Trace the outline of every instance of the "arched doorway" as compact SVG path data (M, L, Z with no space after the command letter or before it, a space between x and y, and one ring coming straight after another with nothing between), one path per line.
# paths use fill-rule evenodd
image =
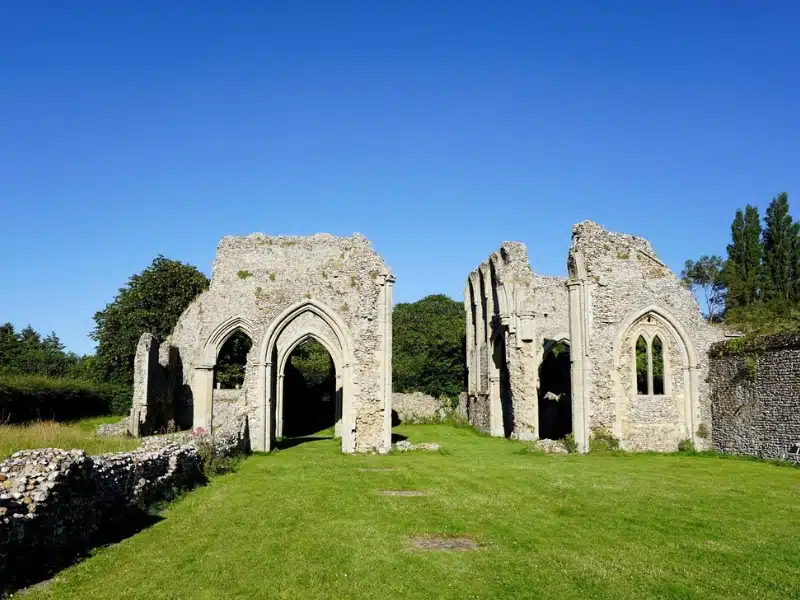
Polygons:
M559 341L547 340L545 344L545 354L539 369L539 438L544 439L560 440L572 432L571 366L570 347L568 342L564 340Z
M336 382L336 371L333 359L325 347L312 337L297 346L290 354L284 366L281 423L280 431L283 438L308 436L318 434L333 436L335 424L337 420L338 392Z
M352 338L339 315L324 304L309 298L290 307L277 316L265 333L257 355L262 359L263 384L259 410L261 415L258 435L262 436L264 449L269 450L276 437L283 437L284 411L291 398L285 397L286 390L284 385L289 359L297 348L312 339L321 344L331 357L335 370L335 435L341 436L343 452L352 452L356 450L355 439L355 422L353 411L352 365L354 361L352 350ZM384 432L387 439L390 434L390 422Z

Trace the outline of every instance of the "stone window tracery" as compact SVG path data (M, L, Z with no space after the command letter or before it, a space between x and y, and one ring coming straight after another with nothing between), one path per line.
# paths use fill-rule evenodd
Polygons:
M661 396L665 395L664 344L660 335L648 336L643 332L637 336L634 348L635 364L634 374L636 390L638 395L648 395Z

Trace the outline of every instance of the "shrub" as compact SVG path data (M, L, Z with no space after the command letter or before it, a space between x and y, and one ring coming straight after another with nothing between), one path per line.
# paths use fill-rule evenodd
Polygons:
M93 416L113 414L125 414L130 410L132 395L131 389L127 386L108 384L98 384L89 381L35 376L2 376L0 380L0 423L20 423L38 420L51 420L64 421Z
M619 450L620 444L619 439L611 433L608 429L602 428L594 428L591 433L589 446L591 452L611 452Z
M697 429L696 434L698 438L704 439L708 439L711 433L708 427L705 423L700 423Z
M561 440L568 453L578 453L578 446L575 440L574 433L569 433Z
M679 442L678 447L678 452L695 452L696 448L694 442L690 439L684 439Z
M233 471L238 461L236 457L221 455L216 449L211 438L206 435L204 431L202 429L194 431L198 438L195 444L196 449L201 461L203 473L206 478L226 473Z

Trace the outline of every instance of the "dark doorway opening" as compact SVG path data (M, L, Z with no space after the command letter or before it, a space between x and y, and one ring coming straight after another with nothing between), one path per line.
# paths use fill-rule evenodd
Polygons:
M511 393L509 373L506 359L505 336L501 331L493 339L493 347L492 351L494 364L498 377L498 381L492 385L496 386L496 391L491 393L499 393L500 406L502 415L503 427L505 437L510 437L514 429L514 414L513 405L511 399Z
M252 346L252 341L248 335L241 331L235 331L223 345L220 350L214 372L214 388L225 389L240 389L244 381L248 353Z
M539 438L544 439L560 440L572 432L571 395L571 361L569 344L565 341L554 342L548 339L545 343L549 345L539 370Z
M283 384L283 422L282 431L283 437L307 436L333 428L336 420L337 395L335 366L329 353L317 340L310 339L299 346L293 351L286 363Z

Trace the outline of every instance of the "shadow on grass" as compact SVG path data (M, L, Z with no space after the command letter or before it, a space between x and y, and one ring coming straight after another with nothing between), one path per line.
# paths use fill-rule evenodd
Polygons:
M137 509L119 522L104 527L87 541L81 544L74 544L57 547L50 546L44 553L40 547L30 553L19 552L3 557L6 561L6 581L0 582L0 598L9 597L15 591L40 584L56 575L58 572L91 556L93 549L118 543L164 520L162 516Z
M275 449L281 450L291 448L305 443L333 439L333 436L303 436L297 437L285 438L275 441Z

